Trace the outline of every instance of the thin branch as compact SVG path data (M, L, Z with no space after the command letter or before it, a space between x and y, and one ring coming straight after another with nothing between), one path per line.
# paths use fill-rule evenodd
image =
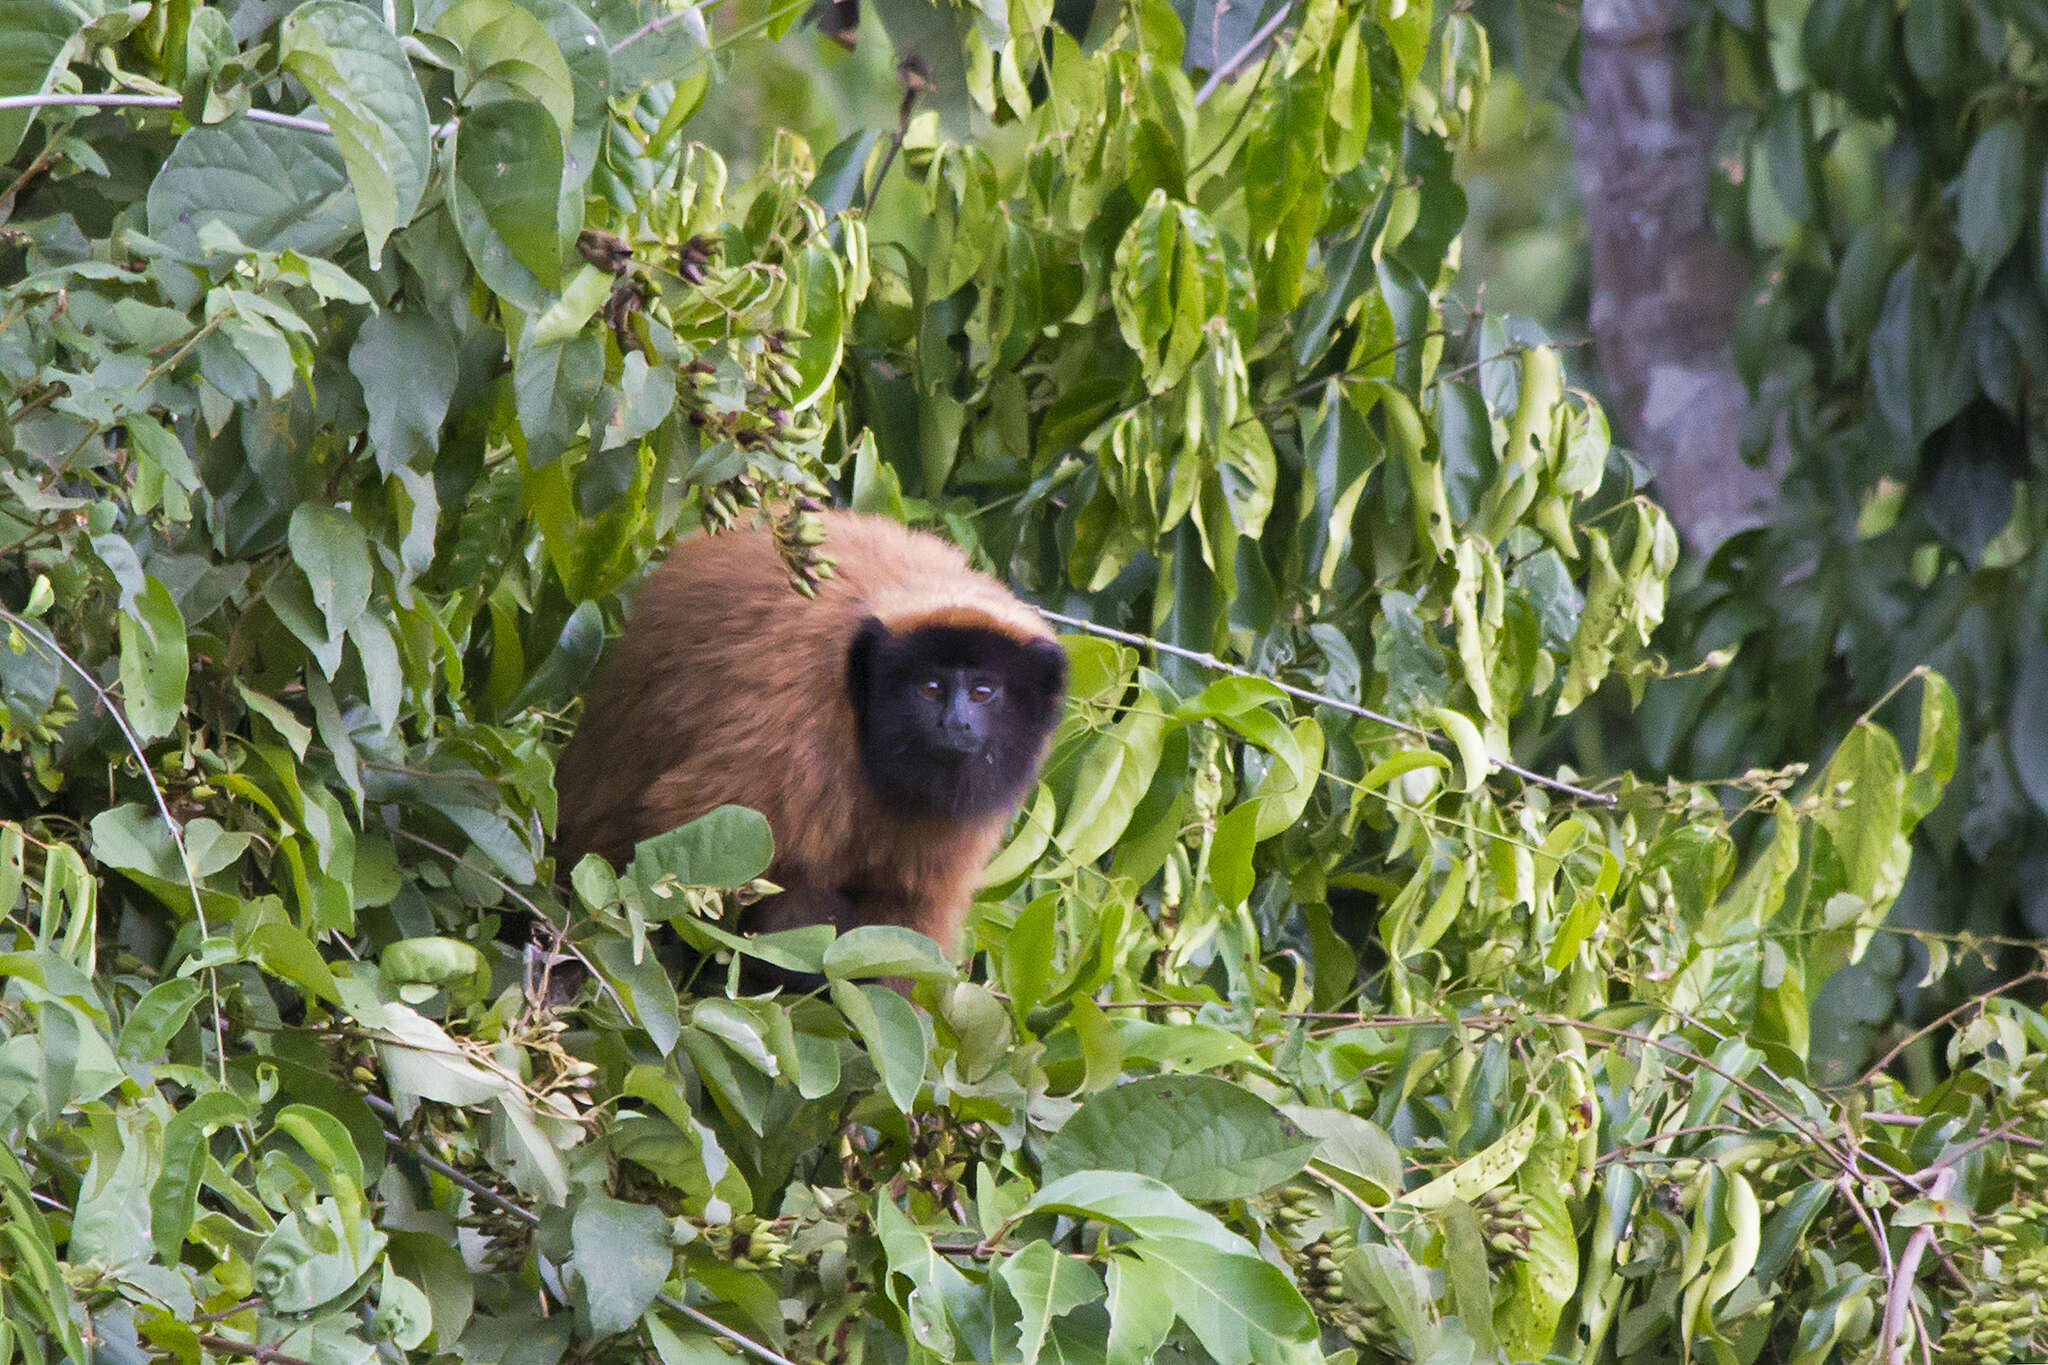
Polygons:
M678 81L695 74L697 69L730 45L764 32L794 12L807 8L814 0L791 0L762 17L745 24L724 35L715 43L707 42L704 48L666 74L667 79ZM692 11L685 9L657 17L610 48L609 53L614 56L627 47L687 16Z
M194 1323L207 1323L218 1322L261 1306L265 1300L260 1296L251 1296L227 1308L212 1312L197 1314L190 1320Z
M392 832L427 849L489 881L518 903L549 930L556 948L575 958L622 1011L631 1012L604 976L568 937L567 926L556 922L538 903L502 877L470 861L458 853L411 831L400 828Z
M540 1217L521 1205L416 1145L393 1129L386 1127L383 1131L386 1141L406 1151L424 1166L500 1210L533 1226L538 1226ZM390 1102L377 1095L364 1094L360 1097L374 1112L397 1123L396 1111Z
M1209 165L1235 137L1243 125L1270 71L1277 48L1269 50L1249 91L1227 130L1207 154L1190 167L1185 178L1190 181ZM1219 6L1218 15L1222 12Z
M195 1337L199 1346L217 1353L249 1357L263 1365L312 1365L308 1361L282 1352L273 1347L202 1332Z
M182 97L109 92L89 94L69 94L51 93L0 97L0 110L51 107L132 107L174 109L182 107ZM331 127L323 121L265 110L249 109L243 115L252 120L312 133L331 134Z
M1413 1266L1413 1261L1403 1241L1388 1225L1377 1210L1341 1181L1311 1165L1303 1168L1303 1173L1354 1205L1363 1217L1373 1224L1385 1239L1386 1245L1393 1249L1403 1262Z
M404 1150L424 1166L450 1180L477 1197L530 1226L538 1226L541 1218L530 1209L460 1171L387 1127L383 1132L387 1142ZM656 1294L657 1301L688 1319L696 1325L723 1338L738 1350L769 1365L797 1365L793 1361L696 1308L665 1293ZM363 1098L375 1112L396 1122L396 1113L390 1103L377 1096L363 1094ZM294 1365L280 1357L272 1357L282 1365Z
M1127 632L1041 608L1038 613L1056 623L1132 645L1154 649L1222 673L1269 682L1283 692L1298 699L1324 705L1436 743L1449 744L1449 740L1427 730L1339 698L1295 686L1227 662L1208 653L1186 649L1155 638ZM1531 782L1604 807L1614 807L1618 798L1540 774L1511 761L1489 757L1491 764Z
M1888 1281L1885 1310L1878 1346L1878 1356L1890 1365L1905 1365L1907 1347L1900 1335L1911 1299L1913 1279L1920 1260L1933 1241L1935 1224L1931 1221L1916 1228L1908 1239ZM1946 1197L1958 1178L1958 1171L1951 1167L1939 1172L1926 1194L1929 1199L1938 1201Z
M685 7L677 10L660 13L607 49L609 56L616 56L626 48L672 25L699 13L694 7Z
M53 107L111 108L125 107L175 110L183 107L182 97L171 95L151 95L120 92L101 92L86 94L49 93L0 97L0 110ZM322 120L268 110L251 108L241 111L239 115L252 121L322 135L332 135L332 126ZM436 139L448 136L458 127L459 120L451 120L445 123L429 125L429 136Z
M1294 7L1290 4L1285 6L1255 32L1246 45L1212 72L1194 97L1194 104L1199 106L1207 101L1222 83L1236 73L1284 24L1291 14Z
M1909 1047L1956 1018L1973 1007L1982 1008L1990 999L2036 980L2048 979L2048 972L2036 968L1964 1001L1908 1035L1866 1068L1854 1084L1859 1087L1866 1084L1883 1071Z
M203 939L212 935L181 824L174 816L152 768L146 750L128 723L123 709L87 670L48 634L31 621L1 606L0 619L30 637L69 667L74 675L89 689L114 722L136 760L179 857L180 866ZM216 1066L221 1085L226 1086L225 1054L227 1047L224 1014L214 968L205 968L216 1040Z
M0 205L5 205L34 178L49 169L62 155L59 144L52 143L44 148L13 180L4 190L0 190ZM0 330L5 330L5 324L0 322Z

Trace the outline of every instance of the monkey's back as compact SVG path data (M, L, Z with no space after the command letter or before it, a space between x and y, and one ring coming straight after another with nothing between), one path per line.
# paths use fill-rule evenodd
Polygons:
M992 627L1017 638L1051 638L1049 628L1000 584L972 570L960 550L939 538L884 519L830 511L824 517L835 573L810 600L793 591L769 530L741 531L682 540L644 584L586 702L581 725L557 767L562 866L591 851L622 867L637 842L726 803L750 806L766 815L776 838L776 868L830 869L839 880L897 888L910 902L950 906L953 925L919 926L948 937L1007 821L1004 817L966 826L902 817L881 805L862 773L855 713L848 692L848 651L860 624L872 616L893 630L934 623Z

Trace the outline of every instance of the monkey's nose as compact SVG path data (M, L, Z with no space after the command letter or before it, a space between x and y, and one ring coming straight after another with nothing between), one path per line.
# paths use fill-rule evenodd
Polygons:
M973 752L979 747L977 739L971 730L965 728L943 727L935 734L935 744L939 751L956 754L968 754Z

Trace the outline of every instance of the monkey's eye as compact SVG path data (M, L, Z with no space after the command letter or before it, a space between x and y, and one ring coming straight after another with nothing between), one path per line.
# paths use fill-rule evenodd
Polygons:
M935 678L925 678L918 685L918 690L925 698L936 699L940 697L943 689L940 681Z
M993 697L995 690L993 686L985 683L972 685L969 691L970 699L977 703L985 703Z

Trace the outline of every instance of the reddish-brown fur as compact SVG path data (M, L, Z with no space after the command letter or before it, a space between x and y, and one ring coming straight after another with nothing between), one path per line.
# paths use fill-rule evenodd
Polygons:
M939 624L981 627L1023 642L1053 637L1041 618L944 540L884 519L831 511L824 516L835 573L809 601L795 592L768 531L744 531L682 540L643 586L558 768L561 864L593 851L622 868L637 842L727 803L752 807L768 817L777 849L768 877L789 891L762 904L753 928L779 928L840 917L851 896L863 922L904 924L953 949L979 877L1009 823L1007 809L976 822L900 815L884 807L863 774L848 683L848 650L863 619L875 617L894 634Z

